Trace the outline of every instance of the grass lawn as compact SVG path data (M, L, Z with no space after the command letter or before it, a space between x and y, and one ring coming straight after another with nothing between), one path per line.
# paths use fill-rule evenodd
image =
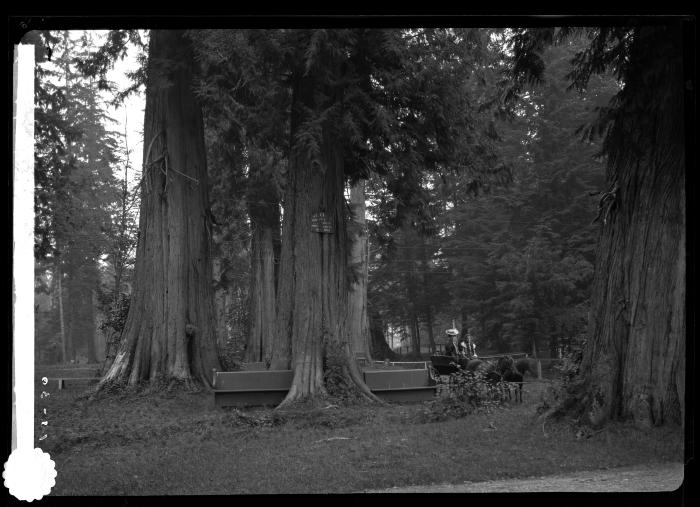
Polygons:
M545 384L528 384L523 405L513 404L460 418L426 423L427 404L392 405L384 407L327 408L304 412L277 414L270 409L232 410L214 408L213 394L160 394L147 396L115 397L91 402L80 400L72 391L53 391L47 400L36 399L36 440L41 434L39 423L42 408L47 408L49 437L36 445L50 453L58 472L53 495L161 495L277 493L347 493L400 486L541 476L565 472L682 460L683 439L680 428L657 428L641 431L626 425L612 425L589 438L576 438L576 429L567 423L547 423L545 427L535 420L537 402Z

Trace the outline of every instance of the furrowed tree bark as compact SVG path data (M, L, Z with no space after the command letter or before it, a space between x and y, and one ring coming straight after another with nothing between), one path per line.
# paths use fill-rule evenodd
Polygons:
M350 265L356 277L350 285L350 291L348 303L347 328L354 354L364 354L367 360L371 360L371 354L369 324L367 309L367 296L369 245L367 236L366 225L365 180L360 180L350 188L350 205L352 213Z
M212 258L212 266L215 285L213 292L213 297L214 311L216 323L217 350L222 350L226 343L228 337L227 330L227 320L228 310L226 297L228 290L225 278L225 274L222 270L221 259Z
M630 419L643 426L658 425L670 422L682 424L684 420L685 352L685 282L686 263L685 240L685 188L683 82L682 54L680 29L664 27L640 27L630 59L640 69L627 80L622 110L612 129L636 149L620 149L611 156L608 166L607 182L610 186L606 205L601 210L601 229L589 324L589 338L584 351L579 377L563 409L584 415L592 425L599 425L610 419ZM632 108L644 105L645 116L641 121ZM656 75L648 69L657 69Z
M246 349L246 358L248 362L271 361L276 321L277 267L279 262L280 236L280 214L276 191L271 181L267 180L254 182L255 187L248 197L248 208L252 226L251 250L250 315L250 329Z
M59 316L61 342L62 362L67 364L68 360L67 341L66 337L65 324L63 301L62 278L62 271L59 262L56 262L55 273L57 284L57 293Z
M292 151L284 205L284 216L278 298L278 315L277 330L271 368L292 367L294 374L291 388L278 409L294 403L334 394L328 389L343 384L346 392L354 391L359 397L379 402L366 385L354 360L346 328L346 307L348 300L348 247L345 214L343 157L336 139L329 131L331 126L323 122L318 160L321 164L316 164L304 146ZM318 93L322 89L314 70L306 73L298 68L293 79L291 132L292 140L297 137L302 126L304 111L318 111ZM312 214L323 212L332 225L333 233L312 232ZM335 91L325 89L326 95L332 97Z
M92 319L91 324L92 332L91 336L88 336L88 362L92 364L101 362L104 357L103 351L104 349L104 340L103 336L98 329L99 324L97 312L93 309L97 308L97 292L95 288L90 291L90 304L92 309Z
M215 324L212 301L211 228L208 210L207 173L201 112L191 89L193 62L190 45L182 30L155 30L151 32L144 128L144 162L138 243L136 257L134 290L129 312L117 354L101 385L112 382L134 385L147 381L160 385L180 383L192 388L197 382L209 387L212 368L220 368L216 351Z

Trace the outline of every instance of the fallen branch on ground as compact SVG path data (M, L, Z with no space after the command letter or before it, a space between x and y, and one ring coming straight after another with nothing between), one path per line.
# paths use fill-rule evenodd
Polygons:
M316 443L329 441L336 440L348 440L352 438L350 437L332 437L324 439L318 440L317 439Z

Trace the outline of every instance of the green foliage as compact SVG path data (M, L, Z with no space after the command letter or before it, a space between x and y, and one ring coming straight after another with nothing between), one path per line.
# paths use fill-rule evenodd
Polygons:
M317 159L323 149L323 129L341 141L347 180L370 178L370 301L385 322L398 326L411 322L432 327L462 314L479 343L503 349L529 349L532 339L542 344L578 334L584 325L594 257L594 229L589 225L595 205L588 194L601 189L603 166L592 158L601 146L578 141L576 132L619 89L615 78L596 75L598 60L619 70L617 80L628 74L612 39L626 47L625 29L503 30L429 28L423 29L192 30L188 32L200 71L194 87L205 111L205 122L217 288L235 297L228 319L242 336L246 331L245 302L248 294L251 232L263 223L276 225L290 155L301 149ZM85 230L97 224L105 241L93 243L83 258L95 258L107 250L123 252L133 248L133 222L129 234L115 218L118 201L110 168L119 162L117 137L98 126L107 121L97 106L72 107L90 103L90 92L103 85L106 71L140 35L134 31L112 31L98 51L83 51L74 62L64 62L54 39L56 61L72 73L74 85L64 91L47 77L60 75L58 68L47 68L38 103L37 214L37 252L51 258L64 243L79 252L70 230ZM292 110L293 83L301 79L315 79L313 107ZM510 122L506 122L505 105L499 102L508 49L517 55L510 76L515 87L507 101ZM86 167L76 146L95 145L80 132L94 132L105 141L89 153L103 162ZM91 213L82 214L75 207L62 209L68 199L93 202ZM96 77L96 83L78 77L70 65ZM569 78L588 90L577 95L569 90ZM110 213L100 215L95 209L107 207ZM289 137L294 122L296 137Z
M670 70L682 58L681 41L681 19L676 19L660 25L646 26L634 22L621 26L578 27L517 30L512 39L513 63L511 75L513 83L509 97L512 101L521 94L523 83L542 81L546 66L542 56L544 49L551 44L565 45L577 36L585 38L585 44L580 44L576 53L569 61L570 69L566 76L570 83L569 88L582 92L596 86L592 81L596 77L612 74L619 85L614 95L607 102L596 106L597 115L579 129L589 141L598 138L603 138L603 153L609 156L612 166L618 161L637 156L656 140L646 138L660 114L663 101L657 93L662 83L668 79Z
M562 357L562 359L554 368L557 372L557 376L552 383L548 385L546 390L542 395L540 402L537 408L538 413L552 413L556 415L560 415L564 413L572 399L570 395L577 390L580 381L578 375L583 356L583 351L586 344L586 339L581 339L574 342L572 346L568 347Z
M474 372L466 371L459 371L451 376L450 385L450 395L459 401L464 402L474 407L487 407L496 405L502 403L506 398L509 386L506 382L500 381L494 382L488 378L488 373L482 370L478 370Z
M539 86L521 88L524 97L513 107L514 117L510 123L502 124L500 146L513 168L513 180L507 187L491 189L490 193L458 204L447 214L446 223L451 226L443 243L447 260L462 276L448 283L458 303L470 316L477 341L494 346L500 350L530 350L533 341L554 350L562 338L566 341L580 333L586 324L589 289L593 275L595 232L591 222L595 216L595 202L589 195L602 187L603 164L595 159L599 146L579 140L577 128L591 119L598 104L605 103L618 87L612 77L598 79L585 94L578 94L568 91L568 61L585 42L578 39L564 45L544 50L540 56L546 68L539 77Z
M599 144L580 141L578 128L594 119L596 112L619 88L612 76L596 76L585 93L569 90L570 61L586 43L579 37L557 47L537 46L543 69L532 83L520 83L520 100L507 103L511 116L500 116L497 106L491 123L497 134L492 141L513 176L475 182L475 173L444 173L434 178L424 171L413 173L406 171L385 187L375 183L370 211L378 220L370 222L372 249L370 296L391 324L402 326L424 301L431 304L434 322L449 321L457 315L466 315L465 323L480 346L500 350L531 350L532 342L552 348L580 333L586 324L589 290L593 274L595 239L595 202L591 195L603 186L603 163L595 158L600 149ZM495 87L503 66L492 64L481 70L470 91L489 104L487 89ZM491 48L491 62L500 62L502 48ZM494 40L507 40L503 34L493 33ZM427 242L420 234L434 235ZM536 44L534 40L520 44Z
M454 418L461 418L479 411L489 411L506 401L509 384L501 381L495 382L488 381L485 372L477 370L476 372L466 371L459 371L451 375L447 384L443 386L437 399L427 403L422 412L422 419L429 422L436 422Z
M127 97L145 85L146 81L146 52L147 42L137 30L111 30L107 32L106 38L100 47L76 61L76 67L84 76L95 78L99 90L110 91L114 94L113 104L118 105L124 101ZM116 59L124 59L130 47L135 47L140 50L137 57L140 64L137 70L127 75L132 81L130 86L123 90L117 89L114 84L109 82L106 77L107 72L114 67Z
M420 29L402 31L404 48L397 46L401 68L377 73L384 79L377 88L383 95L384 119L389 133L387 146L372 167L375 172L383 175L382 181L374 180L369 211L376 219L369 222L373 254L370 263L370 298L392 326L401 327L407 322L422 322L431 330L440 319L439 314L453 306L454 296L447 283L453 275L445 261L444 218L446 212L455 201L509 179L509 172L497 148L494 124L499 109L492 93L493 68L498 67L499 50L489 43L493 31L472 29ZM449 311L441 318L450 321Z
M562 357L561 363L555 366L555 367L560 373L562 379L565 385L571 383L578 373L582 358L584 349L586 344L586 340L581 340L580 342L576 343L565 352Z
M100 292L98 299L98 303L103 310L104 319L98 328L109 335L120 336L124 328L128 314L131 298L131 294L120 293L116 301L113 292Z
M256 228L270 228L279 231L279 201L284 185L287 162L285 154L288 150L289 90L284 80L281 32L274 30L195 30L188 32L201 70L195 84L195 91L203 106L214 232L213 255L218 264L217 290L228 291L234 300L235 327L247 335L247 315L242 319L238 309L245 311L249 288L251 251L256 247L250 243Z
M217 249L214 254L221 257L223 271L237 277L245 275L244 265L230 266L229 260L246 258L244 220L249 219L251 230L263 223L283 192L288 156L302 152L318 164L324 144L323 131L340 143L348 182L375 174L388 175L385 195L394 207L383 220L391 233L410 223L421 236L435 235L434 220L440 206L425 188L431 178L427 173L468 173L475 187L499 166L488 133L489 108L478 108L469 99L477 92L485 96L485 87L476 87L471 83L487 65L483 59L486 33L476 30L430 29L411 30L393 29L287 30L205 30L188 32L202 70L196 89L205 110L212 189L213 213L217 218L217 243L229 242L239 254L223 255ZM439 287L440 276L432 277L435 242L430 240L416 277L411 278L409 298L414 302L413 313L427 314L429 300L435 308L447 296ZM304 87L315 95L304 106L291 104L293 89L304 79L310 80ZM416 237L414 232L406 229L407 239ZM293 126L295 135L290 144L289 133ZM239 204L246 200L246 210Z
M39 67L37 74L36 99L36 132L35 169L36 181L37 255L41 258L61 255L69 246L82 251L81 255L96 258L105 247L103 231L109 226L110 218L107 208L116 201L116 186L112 172L118 142L114 133L107 130L106 125L110 119L106 116L94 83L81 77L73 68L90 41L84 38L78 43L69 39L67 32L62 35L61 46L54 49L62 51L51 64L46 63Z
M91 348L95 333L93 293L100 292L101 279L98 264L104 255L112 253L120 190L113 172L119 161L120 139L118 134L109 130L112 121L107 114L104 100L94 79L84 77L76 69L94 43L88 32L78 38L65 31L44 33L44 39L52 46L52 59L37 65L35 92L35 254L42 272L52 271L51 292L64 300L64 317L69 356L73 357L77 348L87 348L87 355L92 356ZM62 284L62 293L58 294L58 276ZM60 305L54 305L53 311L58 311Z

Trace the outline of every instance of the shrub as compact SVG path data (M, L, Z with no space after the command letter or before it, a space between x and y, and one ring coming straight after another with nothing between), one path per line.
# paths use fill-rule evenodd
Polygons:
M470 414L477 410L488 410L503 403L507 397L509 386L506 382L500 381L495 382L488 378L489 373L480 371L475 372L465 371L460 371L449 376L449 380L439 392L440 396L435 400L427 403L424 410L421 414L421 419L432 422L442 421L451 418L460 418Z
M130 305L131 294L121 293L115 298L114 294L109 292L103 292L98 295L98 302L100 310L104 313L104 319L98 328L109 335L113 335L120 336L125 325Z
M573 347L564 354L561 361L553 367L557 373L556 377L549 385L543 394L540 405L537 408L537 412L540 414L561 408L569 393L574 386L579 370L583 355L583 350L587 341L583 340L580 343Z

